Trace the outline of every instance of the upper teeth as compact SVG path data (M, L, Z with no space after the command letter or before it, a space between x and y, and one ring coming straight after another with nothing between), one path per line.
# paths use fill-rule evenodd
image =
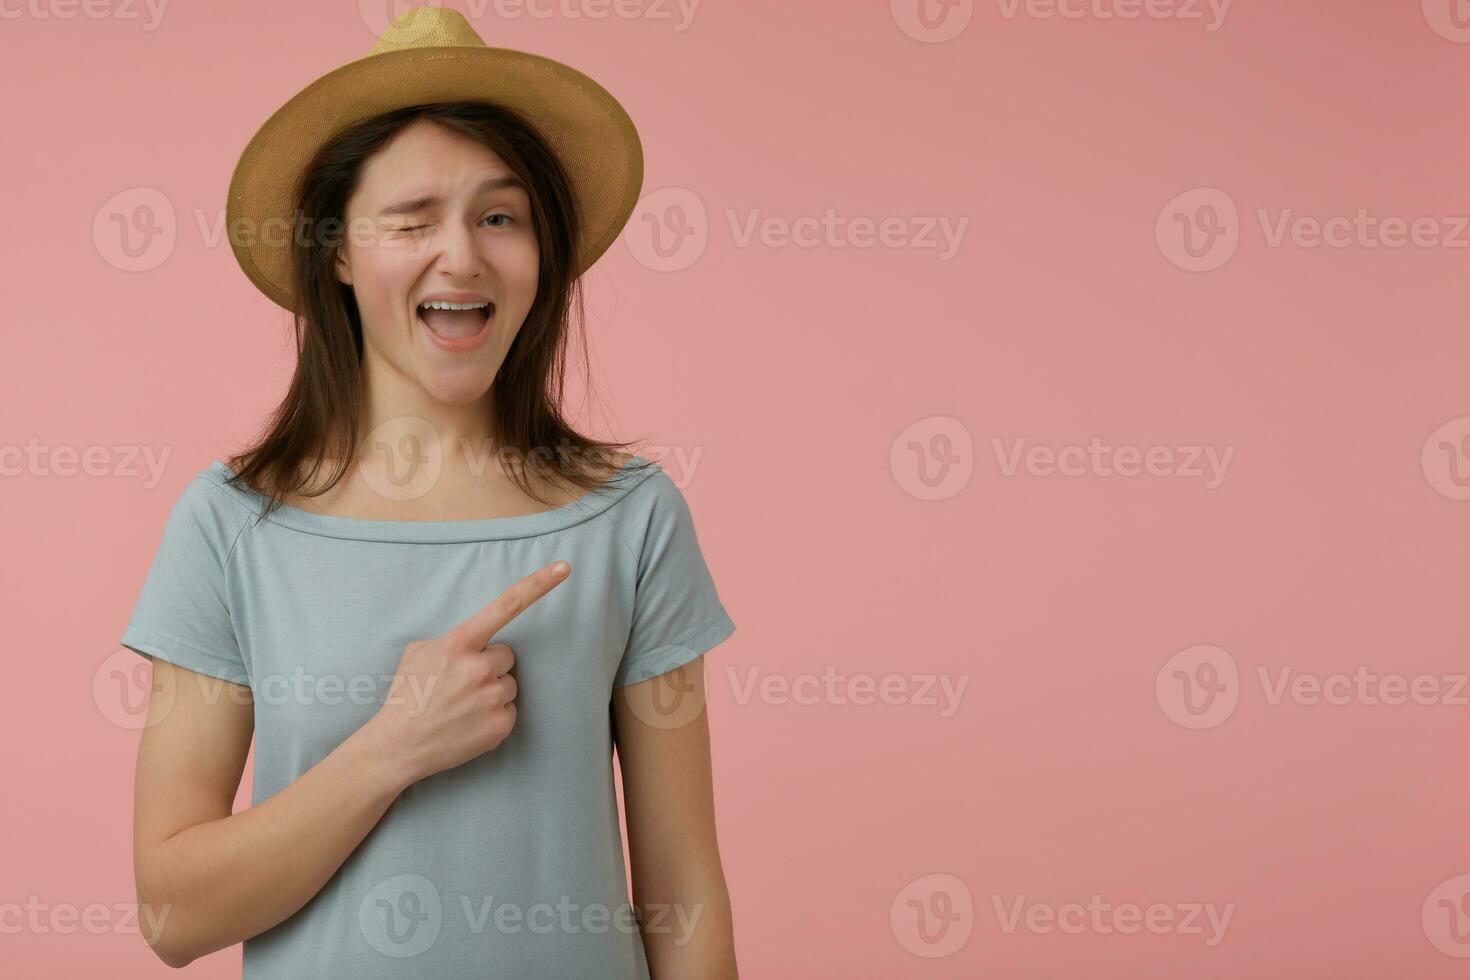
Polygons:
M447 310L465 310L485 308L489 305L486 301L481 301L470 303L454 303L445 301L433 300L421 304L421 308L429 308Z

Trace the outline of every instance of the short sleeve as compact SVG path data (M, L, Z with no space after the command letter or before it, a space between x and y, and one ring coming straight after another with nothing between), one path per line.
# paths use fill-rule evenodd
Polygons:
M226 498L222 487L200 474L180 494L167 519L159 545L120 644L150 659L157 657L198 673L249 686L249 677L231 619L226 586L226 570L233 543L249 514Z
M645 481L652 494L638 556L632 623L629 638L613 682L614 688L640 682L674 669L698 657L731 635L736 627L721 603L699 545L690 510L678 487L660 471Z

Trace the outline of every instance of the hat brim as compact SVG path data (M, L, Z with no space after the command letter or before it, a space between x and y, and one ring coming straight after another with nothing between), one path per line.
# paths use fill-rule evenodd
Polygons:
M351 62L317 79L275 111L250 140L238 161L229 186L225 225L234 254L250 281L278 305L293 310L290 250L297 178L321 146L344 129L382 113L417 104L465 100L489 102L518 111L532 121L565 168L581 213L583 232L578 251L577 273L585 272L613 243L636 206L643 180L643 155L637 131L623 107L596 81L562 63L525 52L500 48L461 46L390 51Z

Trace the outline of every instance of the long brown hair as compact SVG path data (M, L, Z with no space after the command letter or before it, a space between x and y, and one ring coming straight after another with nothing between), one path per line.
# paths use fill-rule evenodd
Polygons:
M472 100L419 105L381 114L344 130L322 147L298 179L292 244L293 317L298 360L288 391L254 444L231 458L232 484L244 484L269 498L261 518L283 505L286 495L319 496L341 481L357 451L362 398L363 328L352 287L339 281L333 272L346 224L346 208L368 159L415 119L427 119L488 146L529 189L532 219L539 250L539 283L536 297L491 386L494 442L498 456L537 461L540 473L550 484L592 490L601 486L612 452L634 444L594 440L576 431L563 415L569 333L574 323L585 337L581 285L574 266L581 223L569 180L557 157L530 122L506 107ZM531 498L546 503L519 464L506 467L508 477ZM312 487L328 456L339 463L323 485Z

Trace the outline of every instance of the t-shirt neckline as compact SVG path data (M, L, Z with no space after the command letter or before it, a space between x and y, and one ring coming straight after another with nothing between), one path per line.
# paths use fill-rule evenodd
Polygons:
M317 514L284 503L266 518L267 522L308 533L330 537L369 541L408 543L452 543L532 537L583 523L608 509L659 467L634 454L611 476L597 488L560 507L528 515L459 520L400 521ZM206 472L212 481L245 503L258 516L267 497L247 486L227 483L236 474L226 462L215 459Z

